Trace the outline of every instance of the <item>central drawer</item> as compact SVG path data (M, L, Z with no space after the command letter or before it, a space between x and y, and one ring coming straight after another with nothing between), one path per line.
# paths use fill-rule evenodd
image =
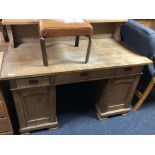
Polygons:
M56 85L63 84L72 83L77 82L93 80L103 79L112 77L128 75L133 74L138 74L142 72L143 67L138 67L134 66L134 67L115 68L111 69L97 70L85 71L77 72L61 73L55 75L51 75L51 83L54 84L58 84Z

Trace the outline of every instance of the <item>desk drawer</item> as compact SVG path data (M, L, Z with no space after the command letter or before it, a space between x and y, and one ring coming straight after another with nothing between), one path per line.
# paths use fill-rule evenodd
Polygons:
M86 71L80 72L74 72L64 73L53 75L51 77L51 83L54 84L60 84L71 83L85 81L92 80L96 80L101 79L114 77L121 76L129 75L134 74L138 74L142 72L143 67L141 66L135 66L131 67L115 68L111 69L97 70Z
M105 70L101 70L89 71L77 72L65 73L54 75L51 76L51 83L56 84L60 84L71 83L84 81L93 80L102 79L108 77L114 76L115 74L115 69L110 69Z
M0 98L0 119L2 117L6 117L6 113L2 100Z
M0 121L0 133L7 132L8 132L12 129L10 129L10 125L8 119L6 118L1 118Z
M18 89L28 88L32 87L36 87L49 85L49 77L47 76L43 76L45 77L38 77L30 78L20 79L16 80L17 88Z

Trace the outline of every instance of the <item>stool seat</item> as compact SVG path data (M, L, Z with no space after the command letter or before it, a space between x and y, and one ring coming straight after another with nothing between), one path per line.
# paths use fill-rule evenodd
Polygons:
M53 20L48 20L44 19L46 20L40 20L40 36L46 37L50 37L67 36L78 36L82 35L84 36L88 36L92 35L93 31L93 29L91 25L87 22L83 20L65 20L61 19L57 20L51 19Z

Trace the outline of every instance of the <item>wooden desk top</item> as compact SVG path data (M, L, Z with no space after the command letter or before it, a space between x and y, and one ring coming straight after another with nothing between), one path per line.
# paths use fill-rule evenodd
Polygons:
M3 19L2 22L2 24L7 25L27 25L34 24L38 24L39 20L40 19ZM125 19L84 19L90 23L99 23L114 22L126 22L129 20Z
M43 75L67 72L84 71L89 70L100 69L113 68L117 68L129 66L137 66L152 63L152 61L145 57L132 52L119 44L114 39L110 38L100 38L100 36L94 36L93 39L92 47L90 55L90 59L88 63L84 64L88 40L80 40L80 45L78 48L74 47L74 39L69 41L57 41L47 42L47 50L49 66L44 68L42 61L41 51L39 41L35 43L24 43L15 49L10 47L5 54L1 75L1 79L7 79L21 77L26 77Z
M4 52L0 51L0 72L2 68L3 59L4 55Z

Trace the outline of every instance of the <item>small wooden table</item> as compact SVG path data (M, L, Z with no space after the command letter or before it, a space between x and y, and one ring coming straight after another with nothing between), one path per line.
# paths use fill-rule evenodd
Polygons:
M10 80L11 88L13 94L17 112L20 126L20 132L23 133L29 132L33 130L44 128L53 128L57 127L56 110L56 91L57 85L89 81L95 81L88 88L91 98L93 95L93 100L96 106L97 114L100 119L113 115L127 113L130 109L130 105L141 74L145 64L153 63L148 58L136 54L122 46L112 38L105 38L101 35L95 35L93 38L92 50L89 63L87 64L83 64L87 40L81 40L80 46L75 51L74 46L74 40L61 41L64 39L59 41L55 44L54 39L52 42L48 42L47 52L49 57L49 67L42 66L41 52L39 42L27 43L20 44L17 48L10 48L5 54L1 74L1 80Z

